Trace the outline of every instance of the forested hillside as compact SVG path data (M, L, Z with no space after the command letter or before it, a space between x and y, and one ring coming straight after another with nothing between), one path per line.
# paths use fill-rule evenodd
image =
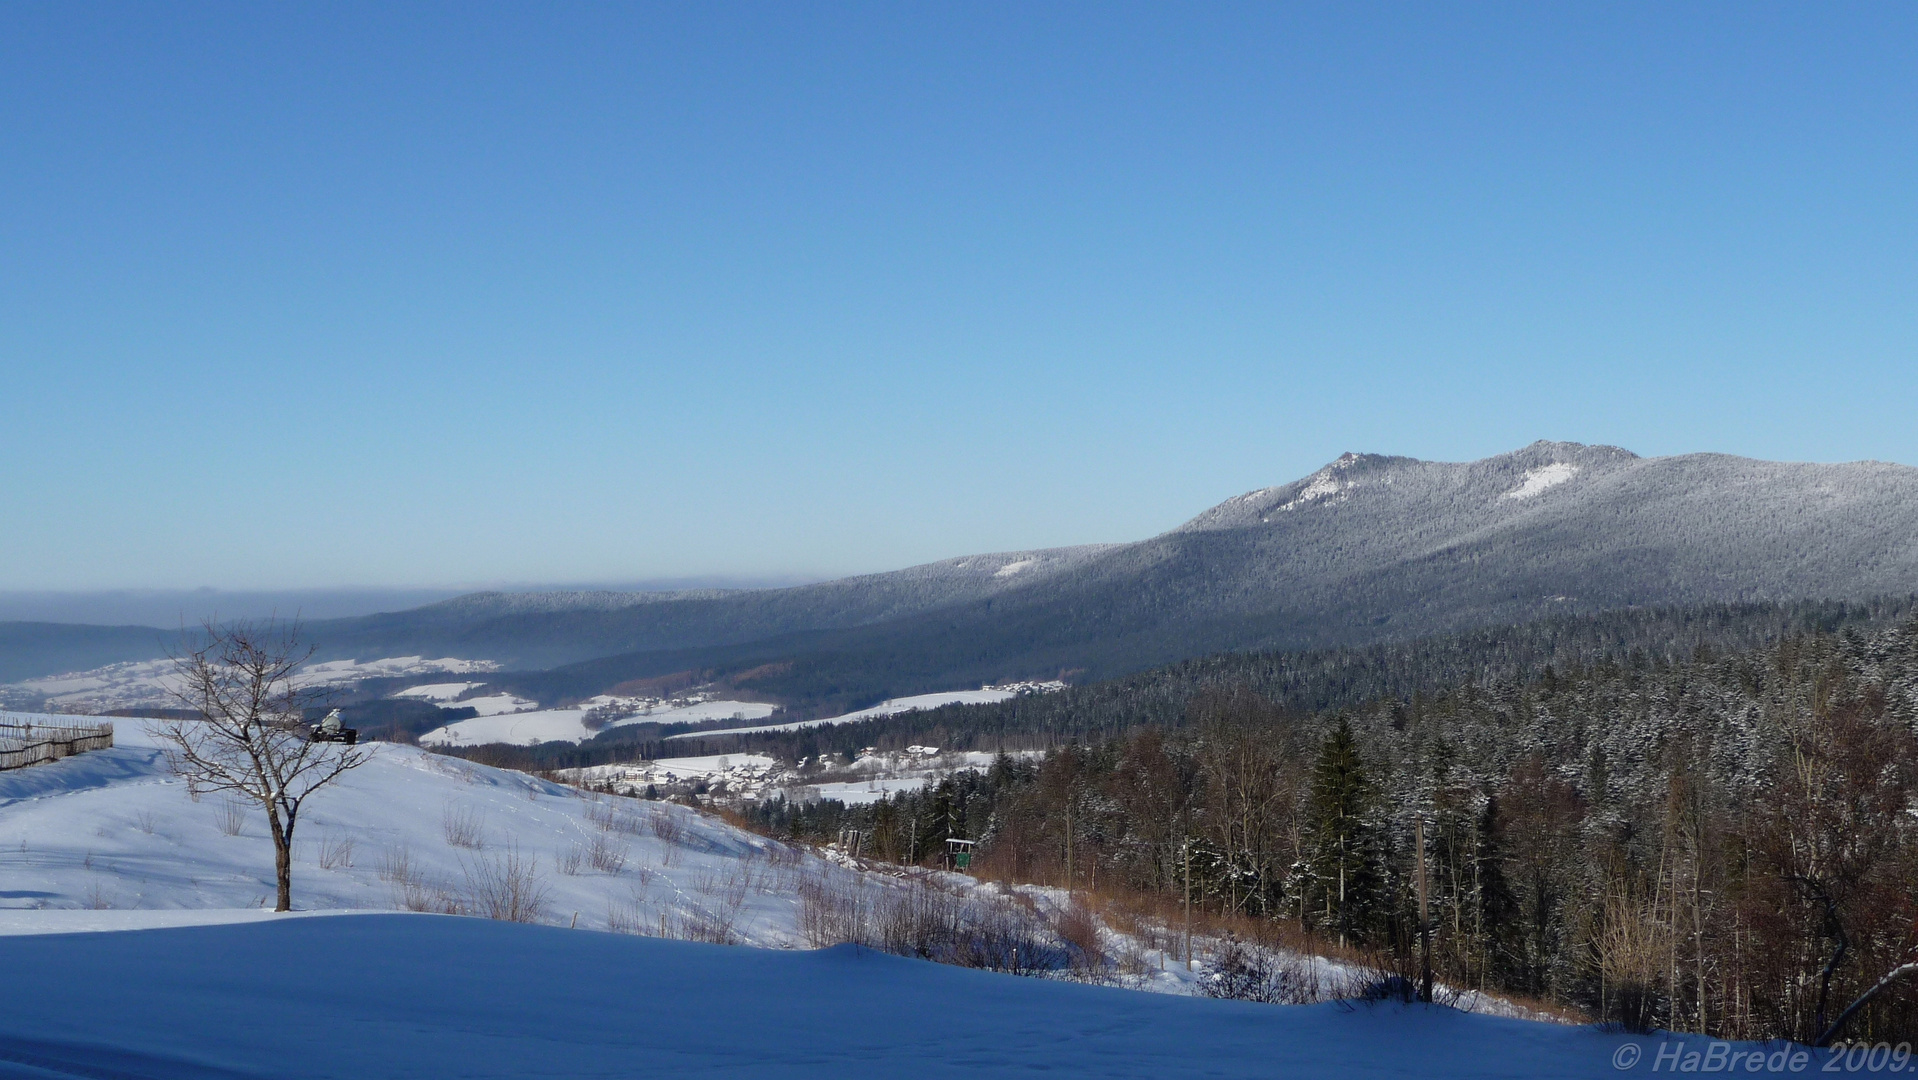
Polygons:
M987 872L1081 887L1093 882L1185 896L1211 910L1279 920L1410 962L1417 938L1415 827L1426 837L1436 965L1443 980L1569 1001L1634 1029L1653 1025L1741 1038L1820 1038L1884 975L1915 958L1918 920L1918 620L1881 624L1907 607L1775 610L1767 617L1665 613L1637 629L1673 633L1670 645L1580 662L1573 648L1533 670L1557 637L1543 625L1489 644L1486 673L1438 690L1349 698L1395 681L1395 663L1445 665L1468 654L1462 641L1344 663L1326 655L1303 669L1356 675L1304 675L1279 657L1236 664L1224 658L1108 688L1111 723L1093 726L1090 696L971 709L975 716L1055 715L1062 744L1037 764L1003 757L995 767L873 805L766 803L755 814L774 833L829 838L848 825L867 831L882 854L938 850L948 834L978 839ZM1918 996L1897 979L1848 1019L1845 1035L1897 1041L1918 1035ZM1728 649L1703 639L1714 624L1730 639L1796 623L1801 628L1770 644ZM1610 631L1590 622L1564 635L1611 653ZM1171 685L1197 690L1172 709ZM1311 711L1310 699L1346 701Z
M757 688L808 715L863 707L885 697L1068 673L1089 682L1221 651L1322 649L1637 606L1866 598L1918 589L1918 469L1881 463L1781 464L1708 454L1645 459L1616 448L1542 442L1509 454L1463 465L1349 453L1305 479L1236 497L1157 537L1131 544L980 556L791 589L667 595L573 594L470 597L408 612L314 625L323 655L418 654L494 658L522 668L572 665L524 686L544 701L689 669L724 674L782 665Z
M741 737L716 737L698 741L704 752L761 751L791 759L852 752L870 744L892 749L915 743L970 750L1045 748L1065 742L1110 738L1142 725L1172 727L1186 723L1192 701L1204 694L1250 692L1291 711L1312 712L1437 693L1462 685L1526 682L1557 669L1650 663L1679 664L1705 648L1722 654L1764 647L1800 633L1891 627L1918 612L1918 596L1855 602L1803 602L1640 608L1580 616L1566 616L1390 643L1329 649L1215 654L1115 679L1071 687L1061 693L1017 698L994 704L950 706L851 724Z

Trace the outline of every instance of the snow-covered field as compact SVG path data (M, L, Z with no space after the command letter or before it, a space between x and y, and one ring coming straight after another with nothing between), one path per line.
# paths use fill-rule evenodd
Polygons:
M991 752L941 752L934 747L916 746L901 752L867 751L843 769L811 781L786 775L773 778L783 783L783 792L789 800L803 802L819 799L837 800L849 804L871 803L897 793L916 790L954 772L988 769L998 755ZM1009 755L1016 758L1043 758L1043 751L1014 751Z
M839 1080L1033 1075L1123 1078L1613 1077L1651 1072L1661 1040L1470 1014L1433 1006L1274 1006L1176 997L993 974L886 956L848 945L809 953L740 948L427 915L275 918L257 923L0 938L0 1077L465 1078L764 1077Z
M399 698L417 698L437 703L445 703L454 701L467 691L485 685L477 682L451 682L418 685L400 691L392 696Z
M853 874L812 855L768 841L682 806L587 797L570 788L396 744L377 744L372 761L313 797L296 831L294 898L302 908L389 910L406 903L429 906L461 897L473 879L514 853L535 865L547 894L547 917L588 927L638 923L725 922L733 939L774 946L799 943L790 881L798 874ZM261 812L209 795L194 803L138 720L116 720L116 747L0 775L0 908L258 908L273 894L272 848Z
M484 715L441 727L420 736L420 744L432 746L478 745L492 743L531 745L551 741L579 741L592 735L582 724L584 709L564 709L560 710L541 710Z
M990 687L975 690L934 693L891 699L868 708L832 717L783 724L728 728L686 733L670 736L668 740L792 730L818 726L841 724L954 704L977 704L992 703L1018 696L1018 691Z
M66 711L175 706L178 670L173 660L161 659L118 664L83 672L70 673L11 684L0 688L14 692L9 697L21 696L44 702L44 707ZM343 686L374 678L480 673L496 670L498 665L487 661L411 656L358 661L346 660L312 663L302 669L297 680L303 686Z
M526 712L537 709L537 703L508 693L497 693L486 695L463 698L454 703L459 707L473 709L482 717L492 717L506 714Z
M749 754L714 755L672 758L559 770L556 775L564 781L628 795L645 793L645 789L701 780L711 785L725 784L724 798L731 800L769 798L779 795L799 803L831 798L850 804L870 803L899 792L912 791L956 771L989 768L997 755L989 752L941 752L935 747L915 746L897 753L868 750L844 767L800 769L782 766L770 756ZM1014 751L1012 757L1042 757L1042 751Z
M877 777L859 781L839 781L810 785L801 790L789 790L788 797L805 802L808 797L829 800L836 800L850 805L872 803L902 792L916 791L927 784L929 778L922 776L906 777Z
M495 742L528 745L551 741L582 741L598 733L586 725L587 707L513 712L510 706L494 707L494 696L441 702L465 707L488 703L479 717L450 724L422 735L419 740L424 745L477 745ZM605 726L610 728L639 723L668 724L732 719L749 720L769 716L774 709L770 704L729 700L714 700L662 706L612 721ZM499 694L525 708L534 704Z

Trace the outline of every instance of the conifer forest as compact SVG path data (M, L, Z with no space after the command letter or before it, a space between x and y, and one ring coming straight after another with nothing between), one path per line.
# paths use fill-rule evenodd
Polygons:
M1171 898L1220 915L1273 921L1414 970L1420 945L1418 868L1423 840L1433 972L1443 983L1559 1002L1634 1031L1657 1028L1745 1039L1909 1038L1918 1033L1918 1003L1906 967L1918 938L1918 620L1873 618L1809 619L1760 646L1741 633L1694 634L1688 650L1570 649L1534 669L1506 666L1505 674L1311 709L1229 678L1192 681L1181 710L1128 707L1108 696L1100 724L1060 739L1043 754L1001 754L994 765L867 805L773 801L748 810L759 829L819 841L859 828L880 858L927 862L950 836L976 840L980 872L1077 888L1124 889ZM812 735L822 741L876 736L877 728ZM967 709L914 723L960 727ZM1705 621L1722 629L1750 625L1730 616Z

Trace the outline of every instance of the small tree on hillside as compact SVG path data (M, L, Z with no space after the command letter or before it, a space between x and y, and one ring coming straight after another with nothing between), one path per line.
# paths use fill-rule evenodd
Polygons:
M304 721L307 708L319 699L313 689L300 687L295 675L313 651L298 644L298 625L267 622L217 626L208 622L199 646L174 655L177 683L172 694L191 716L153 722L149 729L163 743L170 768L187 781L190 793L230 792L255 802L266 812L275 849L278 912L291 910L291 856L294 831L303 802L313 793L369 759L370 749L310 740Z

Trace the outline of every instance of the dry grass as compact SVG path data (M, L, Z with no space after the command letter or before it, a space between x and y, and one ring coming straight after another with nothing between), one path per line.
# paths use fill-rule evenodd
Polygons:
M642 907L640 898L636 893L629 904L609 904L607 916L607 928L610 932L626 934L640 935L646 932L647 927L642 916Z
M395 906L403 911L444 914L463 914L464 910L457 897L443 887L420 881L408 881L395 885Z
M812 947L821 948L842 943L867 940L867 924L871 905L870 888L862 878L814 873L800 876L794 891L798 904L798 920L801 933Z
M447 914L460 914L464 910L458 898L442 885L426 881L413 866L408 849L403 846L383 852L378 872L380 878L390 885L393 905L400 910Z
M627 848L602 833L593 837L585 852L587 863L596 871L607 874L619 874L625 865L628 857Z
M341 834L330 834L321 838L318 854L318 865L325 870L352 868L354 859L355 842L352 837Z
M1051 921L1053 931L1069 948L1071 954L1069 962L1072 972L1080 978L1092 978L1106 972L1109 966L1107 953L1104 945L1101 922L1091 909L1074 896L1056 914Z
M652 835L668 845L678 845L684 841L684 825L672 810L664 806L655 805L650 808L649 825Z
M883 884L848 874L817 871L793 876L792 892L798 900L800 931L815 948L849 941L898 955L915 956L957 965L1026 974L1066 968L1070 951L1031 905L1011 896L992 897L976 892L962 895L942 886L931 876L918 875Z
M484 845L484 838L482 820L478 812L469 807L456 807L449 805L443 809L442 828L445 841L453 847L479 851Z
M619 804L622 800L615 799L608 801L596 801L587 808L586 817L604 833L638 837L648 832L645 822L636 814Z
M245 826L247 807L243 803L230 798L221 800L216 815L216 824L224 835L235 837L242 835Z
M464 867L467 905L471 913L496 920L530 923L541 921L550 898L549 890L538 872L537 856L522 856L515 844L496 857L480 857Z
M394 883L411 880L414 876L408 847L403 846L396 848L388 849L382 853L378 874L381 880L390 883Z

